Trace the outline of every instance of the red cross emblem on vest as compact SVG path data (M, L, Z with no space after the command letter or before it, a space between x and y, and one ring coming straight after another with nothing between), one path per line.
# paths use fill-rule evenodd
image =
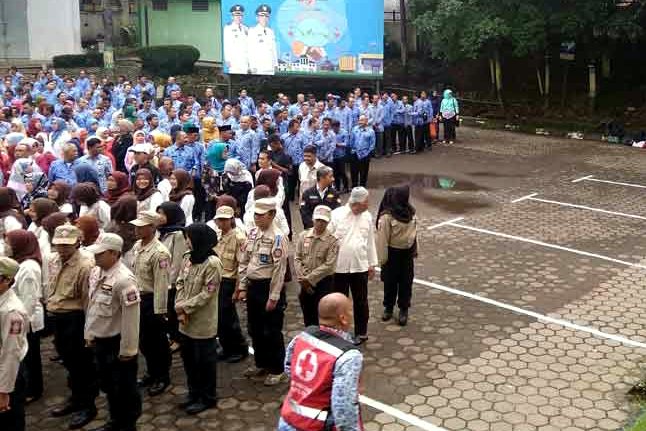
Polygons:
M298 356L296 361L295 374L299 377L306 382L313 380L316 375L318 368L318 362L316 356L312 350L306 349L301 352Z

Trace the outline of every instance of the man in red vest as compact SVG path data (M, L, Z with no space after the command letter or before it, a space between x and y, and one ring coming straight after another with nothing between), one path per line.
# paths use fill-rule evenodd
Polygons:
M311 326L292 340L287 349L285 367L285 372L290 378L290 388L282 407L278 431L363 431L358 399L359 393L359 383L362 366L363 357L352 341L352 336L348 332L353 321L351 301L342 293L332 293L322 298L319 304L319 326Z

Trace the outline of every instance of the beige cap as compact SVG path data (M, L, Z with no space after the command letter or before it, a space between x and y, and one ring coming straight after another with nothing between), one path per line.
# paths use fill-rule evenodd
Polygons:
M261 198L263 199L256 200L254 206L254 213L259 214L265 214L272 210L276 210L276 200L273 198Z
M130 221L129 223L136 226L140 227L150 225L158 225L160 221L159 215L153 211L143 211L138 214L137 219Z
M151 152L151 147L148 143L144 143L142 144L136 144L132 146L129 150L129 152L150 154Z
M77 243L81 235L81 231L76 227L72 225L68 224L63 224L65 225L58 226L55 230L54 236L52 240L52 245L73 245Z
M234 209L229 206L219 206L221 207L217 208L216 213L214 218L217 219L231 219L235 217Z
M320 219L318 220L323 220L327 222L330 222L331 218L331 211L332 211L330 207L323 205L318 205L314 210L313 215L313 219L315 220Z
M9 278L14 278L17 273L19 269L19 263L14 260L8 257L0 257L0 275Z
M121 252L123 247L123 239L119 235L111 233L102 233L99 237L95 243L87 248L87 251L93 254L99 254L109 250Z

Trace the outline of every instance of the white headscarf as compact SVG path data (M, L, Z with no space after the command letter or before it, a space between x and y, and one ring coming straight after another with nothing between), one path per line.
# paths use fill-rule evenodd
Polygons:
M253 178L250 172L246 168L243 163L238 160L234 158L231 158L226 160L224 168L224 171L230 179L234 182L249 182L253 187Z

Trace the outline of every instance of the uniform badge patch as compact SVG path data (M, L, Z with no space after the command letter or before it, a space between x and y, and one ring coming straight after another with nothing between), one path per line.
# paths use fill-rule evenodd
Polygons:
M12 319L10 325L10 329L9 334L12 335L18 335L22 333L23 321L20 319Z
M261 254L260 253L259 258L260 263L265 264L269 263L269 255L267 254Z
M125 305L128 306L132 305L139 302L140 301L139 297L139 293L137 289L133 287L133 289L128 290L125 295L126 300L125 301Z
M273 253L273 256L276 258L280 258L282 255L282 249L275 249Z
M159 262L159 264L160 268L164 269L168 267L169 266L169 262L168 259L161 259Z
M207 291L210 293L214 292L216 289L216 284L212 282L211 282L207 284Z

